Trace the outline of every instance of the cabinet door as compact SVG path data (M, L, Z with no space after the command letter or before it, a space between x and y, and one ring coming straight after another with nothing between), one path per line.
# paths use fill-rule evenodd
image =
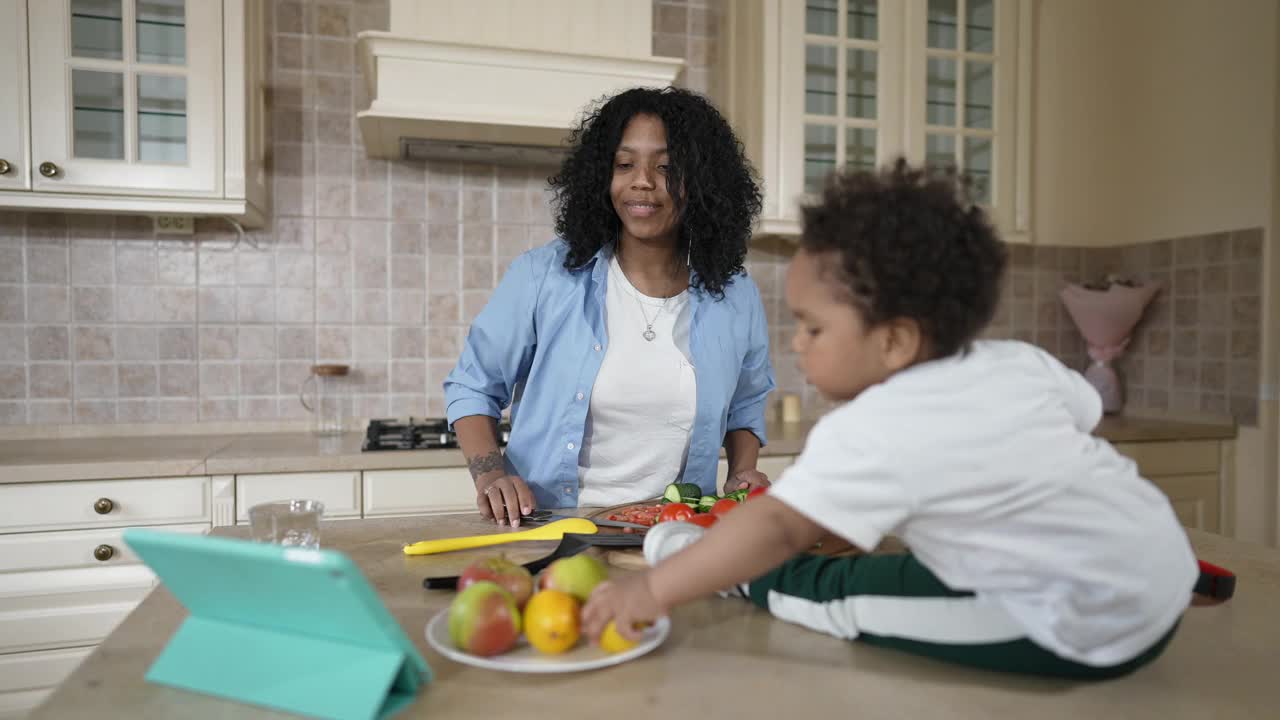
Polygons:
M476 512L476 490L467 467L424 469L367 471L363 472L364 492L364 517L383 517L439 513Z
M0 657L0 719L25 717L27 711L39 704L60 683L73 671L80 662L92 652L92 646L67 649L5 655Z
M36 190L73 193L220 196L222 188L222 3L203 0L49 0L30 3L31 84L40 94L40 102L32 104L31 157L35 167L31 176Z
M259 503L290 499L312 499L324 503L323 519L359 518L361 510L361 491L358 472L350 471L332 472L242 475L236 476L236 514L237 524L248 524L248 509Z
M24 0L0 0L0 16L9 19L0 25L0 90L3 94L3 100L0 104L0 190L29 190L31 178L27 152L27 125L29 92L28 88L26 20L26 5Z

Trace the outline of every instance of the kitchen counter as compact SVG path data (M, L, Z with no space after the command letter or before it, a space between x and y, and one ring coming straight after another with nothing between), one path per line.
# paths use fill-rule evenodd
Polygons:
M796 717L830 717L854 714L865 720L929 717L941 719L1125 717L1198 720L1272 717L1278 700L1275 677L1280 649L1280 551L1194 531L1190 536L1199 556L1238 573L1238 596L1224 605L1190 609L1168 651L1152 664L1122 679L1092 684L987 673L831 638L775 619L743 601L717 598L695 602L674 611L672 635L656 651L623 665L595 672L540 676L505 674L457 664L429 650L422 635L426 621L450 602L451 592L422 590L421 578L428 574L449 574L485 550L413 558L402 557L399 546L405 541L491 531L493 526L467 515L429 518L330 522L323 527L322 543L352 556L404 630L435 671L436 678L398 718L519 718L685 717L697 712L716 717L753 717L780 712ZM233 702L145 683L142 676L186 614L166 590L158 587L31 716L32 720L166 717L231 719L288 716ZM552 542L505 546L513 560L523 562L551 551ZM245 528L219 528L217 534L243 535Z
M460 451L448 449L433 450L361 452L364 434L354 432L331 438L321 438L305 432L261 432L240 434L139 436L0 440L0 484L7 483L203 475L230 475L260 473L462 467L466 464ZM1112 442L1224 439L1236 436L1235 426L1230 423L1211 423L1125 417L1106 417L1099 426L1096 434ZM762 456L798 455L813 421L770 423L767 430L770 442L761 452Z

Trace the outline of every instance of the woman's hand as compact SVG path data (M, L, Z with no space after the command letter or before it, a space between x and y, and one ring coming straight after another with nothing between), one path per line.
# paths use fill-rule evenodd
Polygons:
M725 493L729 493L742 489L750 490L758 487L765 488L769 487L771 483L765 474L755 469L747 469L735 473L726 480L724 488Z
M604 582L595 587L582 612L582 627L584 636L597 641L609 621L614 621L618 633L627 640L635 641L639 639L645 626L668 612L655 598L649 584L651 572L644 572L627 575L615 580Z
M501 525L510 524L511 527L520 527L520 518L536 509L536 501L528 486L520 477L512 475L502 475L491 479L482 478L476 481L477 505L482 516Z

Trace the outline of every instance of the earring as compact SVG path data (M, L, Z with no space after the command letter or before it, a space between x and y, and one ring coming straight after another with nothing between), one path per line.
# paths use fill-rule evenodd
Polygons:
M687 261L686 263L688 268L692 269L691 253L692 243L690 242L687 247Z

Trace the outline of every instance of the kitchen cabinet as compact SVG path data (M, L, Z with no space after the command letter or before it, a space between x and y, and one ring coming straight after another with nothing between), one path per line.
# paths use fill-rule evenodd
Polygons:
M1233 450L1231 442L1200 440L1115 444L1117 450L1137 463L1139 472L1167 495L1178 518L1185 527L1217 533L1232 534L1234 530L1231 509L1233 505Z
M359 471L341 471L337 472L319 472L237 475L235 482L236 524L245 524L249 522L248 512L249 508L260 503L295 498L316 499L324 504L324 519L357 518L361 517L361 480Z
M7 100L0 115L0 207L48 210L220 215L258 226L269 211L265 159L266 144L264 7L262 0L0 0L0 13L17 20L0 31L9 60L0 65L0 82Z
M392 517L396 516L476 511L476 489L467 467L368 471L363 472L364 505L363 510L364 517Z
M842 168L873 169L902 156L917 165L962 167L973 179L973 198L989 210L1007 241L1029 242L1030 111L1032 0L741 0L727 5L719 104L736 129L763 182L764 206L757 231L763 235L798 236L800 203L816 196L829 173Z
M123 543L120 536L127 527L158 526L173 532L200 533L210 530L210 486L208 477L192 477L71 482L0 484L0 718L19 716L39 702L113 629L154 586L154 576Z

